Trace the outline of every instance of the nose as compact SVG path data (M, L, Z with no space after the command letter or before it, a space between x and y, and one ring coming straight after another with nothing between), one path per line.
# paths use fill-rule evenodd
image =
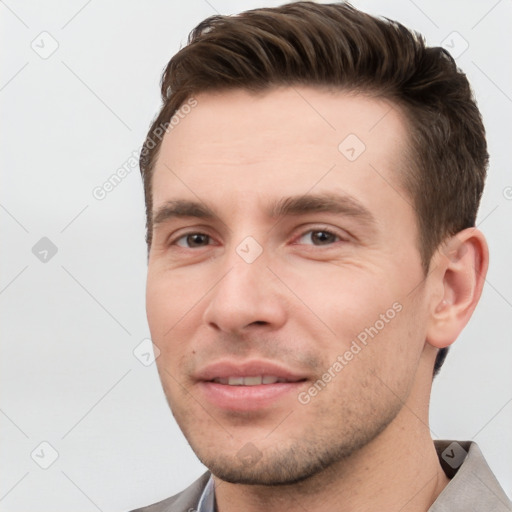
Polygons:
M254 328L260 329L264 327L270 330L278 329L284 325L287 315L287 300L274 274L270 271L262 258L252 263L247 263L236 256L240 260L230 259L231 266L225 270L224 276L217 284L209 295L209 302L204 312L203 321L215 329L231 334L243 334Z

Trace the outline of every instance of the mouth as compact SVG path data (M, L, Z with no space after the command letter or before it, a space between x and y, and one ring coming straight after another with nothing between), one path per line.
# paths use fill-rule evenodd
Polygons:
M298 382L306 379L289 380L285 378L272 375L258 376L241 376L219 377L213 379L209 382L213 382L225 385L234 386L249 386L268 385L277 383L294 382Z
M206 401L215 407L230 412L240 412L264 410L285 405L288 407L293 406L300 389L308 379L306 376L273 362L260 360L244 361L225 360L209 365L198 372L195 376L199 389Z

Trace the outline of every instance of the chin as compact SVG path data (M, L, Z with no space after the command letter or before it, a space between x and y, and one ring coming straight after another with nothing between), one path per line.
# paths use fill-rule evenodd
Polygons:
M229 483L249 485L280 486L292 485L311 479L316 476L335 466L363 446L369 439L359 440L336 446L326 446L322 447L317 444L304 442L280 448L270 447L261 452L251 443L247 443L233 456L214 454L203 456L197 452L196 453L203 464L218 478Z

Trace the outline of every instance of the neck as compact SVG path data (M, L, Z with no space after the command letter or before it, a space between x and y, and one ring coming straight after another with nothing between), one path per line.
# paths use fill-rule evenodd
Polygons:
M242 510L249 512L274 511L283 512L301 510L312 512L332 511L349 512L364 510L378 510L382 512L426 512L449 481L440 465L428 426L428 397L418 395L418 390L413 389L407 402L394 420L372 441L355 453L312 477L298 484L277 486L264 486L233 484L221 480L214 476L217 508L218 512L232 512ZM425 404L426 397L426 406L418 407L418 403Z

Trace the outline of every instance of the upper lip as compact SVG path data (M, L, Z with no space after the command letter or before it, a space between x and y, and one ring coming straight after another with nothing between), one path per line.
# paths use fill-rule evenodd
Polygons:
M195 379L202 381L211 381L217 378L239 377L258 376L274 376L285 379L288 381L298 381L306 379L305 375L288 369L283 366L270 361L260 360L252 360L240 362L229 360L221 360L206 366L194 374Z

